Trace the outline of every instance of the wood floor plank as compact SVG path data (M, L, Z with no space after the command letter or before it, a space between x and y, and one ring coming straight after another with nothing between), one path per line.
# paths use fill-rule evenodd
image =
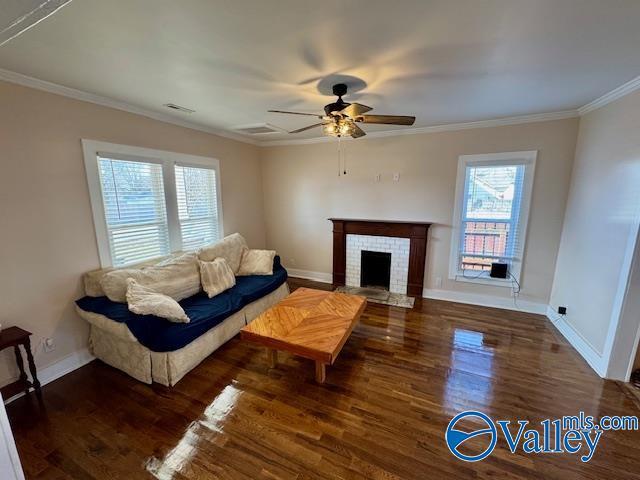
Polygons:
M628 431L605 432L591 461L586 464L569 454L539 455L512 454L500 440L493 454L482 462L466 464L449 453L443 436L449 420L463 409L478 409L497 419L538 421L584 412L594 415L640 415L636 398L618 383L599 379L546 318L535 315L418 298L412 310L369 303L335 363L327 372L326 384L316 384L314 362L282 351L274 368L269 368L263 347L233 338L170 389L145 385L100 362L94 362L44 387L42 405L32 395L14 401L7 409L27 478L57 479L150 478L169 480L212 478L229 479L444 479L640 479L640 433ZM331 288L327 285L290 278L290 287Z

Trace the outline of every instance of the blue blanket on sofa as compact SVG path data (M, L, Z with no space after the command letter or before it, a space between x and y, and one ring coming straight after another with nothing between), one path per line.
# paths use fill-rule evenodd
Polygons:
M273 274L264 276L258 275L236 277L236 286L210 299L203 291L179 302L190 319L190 323L176 323L151 315L139 315L129 311L127 304L114 302L105 297L92 297L86 296L76 301L79 309L103 315L114 321L125 324L140 343L153 351L162 352L178 350L219 324L248 304L274 291L287 281L287 272L280 263L280 258L275 256Z

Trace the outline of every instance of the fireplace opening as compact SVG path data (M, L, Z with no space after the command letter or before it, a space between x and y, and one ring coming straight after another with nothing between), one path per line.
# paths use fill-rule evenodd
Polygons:
M360 286L365 288L370 287L381 287L389 291L390 284L391 262L391 253L361 250L361 271Z

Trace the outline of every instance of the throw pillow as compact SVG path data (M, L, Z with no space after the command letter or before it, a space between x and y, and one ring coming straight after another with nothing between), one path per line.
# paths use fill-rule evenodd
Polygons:
M126 298L129 310L137 314L144 315L152 315L163 318L176 323L189 323L190 319L177 301L166 295L158 293L149 288L139 284L135 279L129 278L127 281L127 287Z
M274 250L268 250L248 249L248 248L244 250L241 261L239 270L237 274L239 276L256 275L273 275L273 264L276 253Z
M213 297L232 287L236 284L234 273L224 258L221 257L209 262L199 260L200 271L202 287L207 294L209 298Z

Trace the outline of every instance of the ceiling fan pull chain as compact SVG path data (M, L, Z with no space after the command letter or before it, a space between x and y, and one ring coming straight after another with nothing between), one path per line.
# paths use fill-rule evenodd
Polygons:
M343 174L345 175L347 174L347 170L346 166L347 162L347 153L346 144L345 147L343 151L343 169L344 167Z
M339 136L338 138L338 177L342 176L341 175L341 140Z

